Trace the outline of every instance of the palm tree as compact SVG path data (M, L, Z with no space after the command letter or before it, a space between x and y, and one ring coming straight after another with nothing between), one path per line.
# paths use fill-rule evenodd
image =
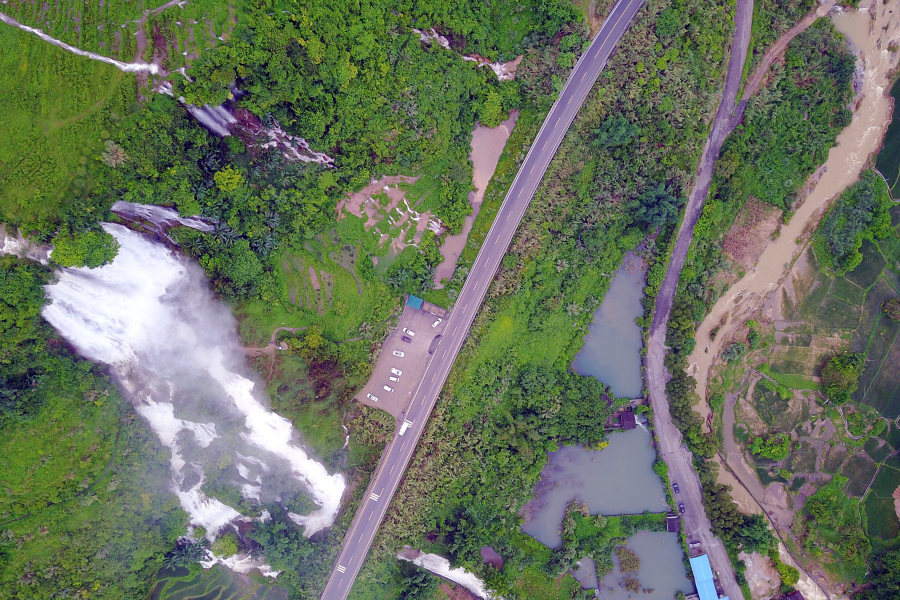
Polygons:
M231 246L237 240L239 236L231 227L224 223L220 222L214 226L213 235L219 243L225 246Z

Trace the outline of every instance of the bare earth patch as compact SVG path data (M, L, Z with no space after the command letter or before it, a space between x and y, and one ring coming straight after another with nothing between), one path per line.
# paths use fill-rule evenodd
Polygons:
M342 199L337 206L338 219L345 218L348 213L366 220L364 225L367 230L376 227L381 234L380 243L383 244L389 240L392 247L399 252L408 244L408 229L411 224L415 232L412 238L412 244L418 244L426 228L438 232L441 227L440 221L431 217L430 212L418 213L409 204L405 196L405 191L399 187L399 183L413 184L419 177L397 175L385 177L379 180L374 180L361 190ZM400 233L392 237L388 232L393 228L400 228ZM389 200L382 206L384 195ZM396 218L390 215L395 212L400 216Z
M898 488L893 492L892 497L894 500L894 504L895 512L900 519L900 485Z
M745 575L754 600L765 600L772 597L779 588L781 583L779 574L768 558L756 553L748 554L741 552L738 556L739 559L744 560L747 567Z
M752 197L740 212L731 228L722 243L723 249L731 260L739 264L746 271L752 268L762 254L778 225L780 218L780 210L769 204Z

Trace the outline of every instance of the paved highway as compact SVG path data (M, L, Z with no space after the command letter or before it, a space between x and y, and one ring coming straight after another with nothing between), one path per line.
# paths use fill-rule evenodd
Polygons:
M322 595L322 600L344 600L348 595L433 408L438 396L492 280L526 210L548 166L578 111L614 49L642 5L644 0L620 0L610 13L589 48L578 61L559 97L552 107L509 190L479 253L450 316L440 343L431 359L406 411L406 420L411 423L402 436L396 435L386 449L347 534L331 575Z

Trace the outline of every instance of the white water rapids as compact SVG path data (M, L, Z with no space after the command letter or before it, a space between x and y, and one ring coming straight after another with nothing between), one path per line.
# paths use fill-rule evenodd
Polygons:
M46 287L52 303L44 309L44 317L86 358L110 364L116 377L163 444L171 449L172 489L195 525L204 527L211 539L231 521L244 519L237 510L204 493L201 488L211 472L241 490L243 497L254 502L279 502L304 491L320 507L309 515L289 515L309 536L333 524L346 483L342 473L331 474L299 444L290 421L268 410L259 399L239 348L234 319L228 309L212 295L200 266L120 225L104 224L104 228L116 238L121 248L112 264L96 269L64 269L57 282Z

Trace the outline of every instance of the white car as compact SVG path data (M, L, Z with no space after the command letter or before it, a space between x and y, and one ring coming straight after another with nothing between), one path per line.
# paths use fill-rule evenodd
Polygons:
M398 376L398 377L402 375L402 371L399 370L395 368L391 368L390 370L392 374Z
M404 352L398 350L394 350L392 353L394 356L399 357L403 357L405 356Z
M442 320L443 319L439 318L433 322L432 327L433 328L437 327L442 321Z
M403 328L403 332L411 337L415 336L415 333L409 329L407 328Z
M384 384L383 389L388 392L393 392L393 388L387 385L385 385Z
M390 376L389 379L390 381L395 382L399 382L400 380L399 378L394 376Z
M368 399L374 402L377 402L379 398L370 393L368 393L367 396Z

